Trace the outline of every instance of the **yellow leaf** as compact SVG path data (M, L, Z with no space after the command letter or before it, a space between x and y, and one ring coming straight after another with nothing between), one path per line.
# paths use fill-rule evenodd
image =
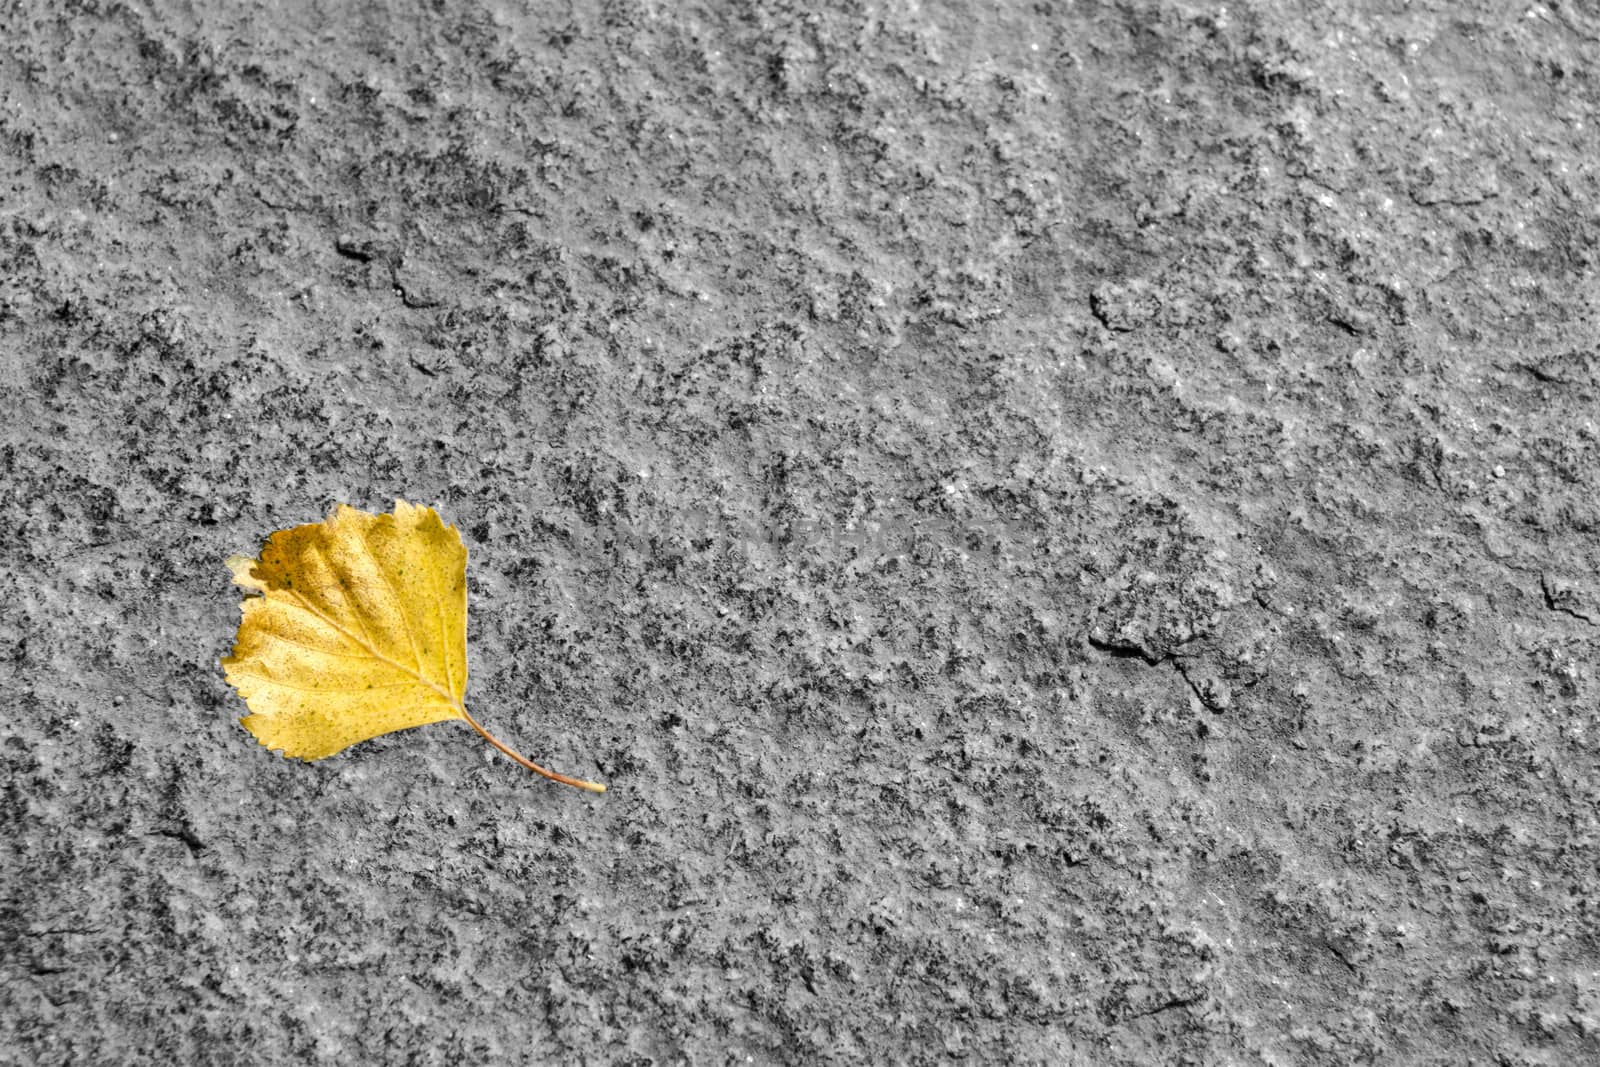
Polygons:
M446 527L434 510L397 500L393 514L370 514L341 504L326 521L275 532L256 559L235 555L227 561L236 585L256 595L246 597L232 655L221 660L227 678L253 712L240 721L263 745L289 756L314 761L381 734L450 719L463 720L505 755L541 775L588 791L605 792L605 786L553 773L529 761L489 734L466 710L466 549L455 527Z

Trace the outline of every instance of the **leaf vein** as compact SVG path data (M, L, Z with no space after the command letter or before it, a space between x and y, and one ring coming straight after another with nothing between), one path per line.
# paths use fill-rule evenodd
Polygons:
M307 686L285 681L262 674L234 669L231 674L236 677L249 678L279 687L301 691L327 694L338 693L356 693L370 690L389 689L401 687L416 686L423 683L412 680L375 685L353 686Z
M364 648L375 658L416 679L452 704L457 705L455 700L435 683L416 671L387 657L370 644L364 642L334 620L328 617L314 607L296 590L288 590L295 598L301 608L359 646Z
M371 647L376 648L377 644L367 627L363 615L350 591L345 579L326 550L319 542L313 541L311 546L322 558L335 578L349 614L353 617Z
M438 588L437 575L432 568L428 568L429 581L433 589L440 633L442 654L444 662L449 690L453 698L456 691L450 653L450 642L446 627L443 600ZM457 698L453 702L462 707L462 702Z
M261 631L263 636L316 654L344 658L370 660L375 658L370 650L364 647L359 651L337 651L325 649L297 639L281 632L263 627Z
M415 637L412 631L410 616L405 604L386 569L371 545L366 529L363 527L358 530L363 546L373 561L375 566L383 578L403 622L406 635L411 648L418 673L422 673L423 667Z

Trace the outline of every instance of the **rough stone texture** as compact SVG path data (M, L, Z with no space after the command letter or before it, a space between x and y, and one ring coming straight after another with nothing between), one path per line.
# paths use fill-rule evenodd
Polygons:
M8 531L0 551L0 1058L15 1063L911 1062L1576 1064L1600 1057L1598 688L1600 20L1582 3L946 4L198 4L34 1L0 12L0 487ZM308 766L255 747L218 667L238 617L222 558L343 501L380 510L396 495L437 506L468 538L474 711L533 758L613 786L597 799L535 779L449 723L384 738Z

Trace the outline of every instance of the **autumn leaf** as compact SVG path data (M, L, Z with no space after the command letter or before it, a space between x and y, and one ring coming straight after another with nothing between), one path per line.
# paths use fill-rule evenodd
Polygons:
M257 560L237 555L227 560L236 584L247 591L233 653L221 661L227 678L253 712L240 721L263 746L307 761L328 757L354 744L388 733L450 719L462 720L508 757L547 778L593 792L605 792L605 786L551 772L533 763L493 737L466 709L466 549L455 526L446 527L436 512L397 500L393 514L371 514L341 504L326 521L279 531L269 537Z

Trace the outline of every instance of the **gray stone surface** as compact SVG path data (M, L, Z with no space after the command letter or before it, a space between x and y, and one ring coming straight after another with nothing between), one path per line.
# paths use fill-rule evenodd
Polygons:
M0 1059L7 1063L980 1062L1259 1064L1572 1064L1600 1058L1596 670L1600 20L1579 3L1147 4L131 4L90 1L0 8L0 484L7 530L0 547ZM223 559L343 501L373 509L399 496L438 507L470 544L472 709L531 757L613 787L597 799L533 778L451 723L390 736L306 766L256 747L218 667L238 618Z

